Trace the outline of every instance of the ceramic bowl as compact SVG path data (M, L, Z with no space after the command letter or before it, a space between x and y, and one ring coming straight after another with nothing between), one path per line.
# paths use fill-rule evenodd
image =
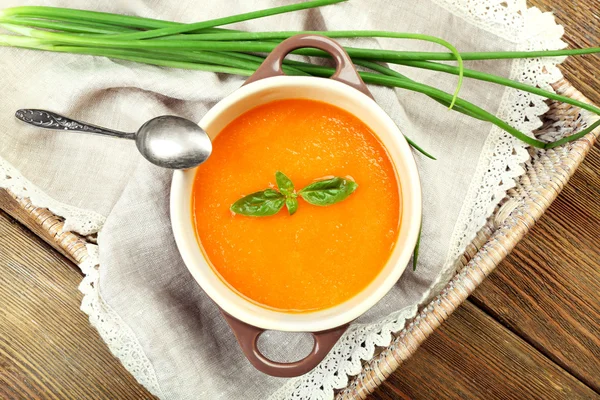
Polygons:
M318 364L344 332L348 324L377 303L395 284L407 267L418 237L421 220L421 188L417 169L410 147L399 129L389 116L377 105L342 47L330 39L313 35L303 35L288 39L275 49L253 76L240 88L214 106L198 124L214 139L219 132L240 115L257 106L277 100L295 98L309 99L329 103L343 109L359 118L377 135L387 150L395 167L402 203L401 224L397 241L389 260L377 277L363 290L352 298L331 308L309 313L287 313L264 308L239 295L218 276L205 257L197 240L192 219L191 198L196 169L174 171L170 203L172 227L178 248L185 263L191 274L201 287L220 308L249 359L261 371L277 376L295 376L306 372ZM258 351L256 342L263 330L272 330L314 333L316 347L308 357L295 363L277 363L269 360ZM285 76L280 67L286 54L300 47L315 47L329 52L336 61L336 73L329 79L300 76Z

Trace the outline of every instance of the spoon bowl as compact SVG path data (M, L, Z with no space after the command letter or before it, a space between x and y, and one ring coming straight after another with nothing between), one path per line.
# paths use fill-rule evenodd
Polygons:
M187 119L175 116L161 116L148 121L142 125L135 136L136 145L141 154L149 161L158 166L171 169L186 169L195 167L206 161L212 152L212 143L206 132L195 123Z

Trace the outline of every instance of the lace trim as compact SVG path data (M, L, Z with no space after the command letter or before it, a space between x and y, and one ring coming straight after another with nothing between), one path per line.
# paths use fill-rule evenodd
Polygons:
M152 364L145 354L142 346L138 341L134 333L120 317L101 297L99 287L99 279L100 275L98 269L99 264L98 245L86 245L88 256L85 261L79 266L85 276L78 288L84 295L80 309L89 316L89 321L97 330L112 352L122 363L125 367L136 379L140 383L154 395L160 398L163 394L161 390Z
M556 23L551 12L542 13L537 7L527 8L526 0L432 0L440 7L460 18L472 25L513 43L522 43L543 32L550 41L559 40L564 33L564 28Z
M422 297L419 306L427 303L435 294L439 293L455 273L455 262L473 240L500 201L506 196L507 190L516 186L516 179L526 172L521 165L529 160L528 146L497 127L493 127L485 144L472 182L452 236L450 248L442 270L435 283ZM348 377L356 375L362 371L362 362L372 360L376 346L390 346L394 333L410 331L410 327L404 327L406 321L415 317L419 309L416 305L392 314L376 323L351 329L340 341L326 359L316 369L301 377L291 380L272 395L270 399L334 398L334 389L342 389L348 385ZM554 18L550 13L543 13L537 8L527 8L525 2L517 0L505 1L439 0L432 0L443 8L474 25L516 44L519 51L562 48L567 45L560 39L564 32L563 28L555 23ZM531 133L543 124L539 117L549 110L542 97L512 89L507 89L501 101L498 116L522 132ZM557 66L564 58L515 60L509 78L552 91L550 84L559 80L562 76Z
M487 218L491 215L498 204L506 195L507 190L516 186L516 179L526 172L522 166L530 157L525 143L513 137L494 125L481 154L474 178L468 192L451 240L451 246L444 265L449 266L464 252L469 243L473 241L478 231L485 225ZM549 111L543 97L514 89L506 89L497 116L517 129L532 136L531 132L542 126L539 116ZM524 51L562 48L567 45L561 39L563 28L557 29L553 19L548 13L542 13L537 9L527 9L516 15L523 16L523 29L527 32L525 41L518 44L518 50ZM511 79L552 91L550 84L563 77L557 66L565 58L546 58L544 59L515 59L510 75ZM545 20L545 24L536 25ZM554 25L548 27L549 22Z
M18 197L25 198L29 198L34 206L43 208L47 208L53 213L64 218L64 223L63 230L75 232L85 236L98 232L105 222L105 217L92 211L81 209L64 204L53 199L28 180L17 170L10 164L0 157L0 188L4 188L9 190Z

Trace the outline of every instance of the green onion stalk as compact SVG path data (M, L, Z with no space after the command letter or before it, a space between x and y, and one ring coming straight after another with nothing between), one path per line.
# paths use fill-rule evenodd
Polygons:
M56 39L56 34L19 27L18 31L22 32L26 30L29 36L0 36L0 44L7 41L9 45L45 50L93 55L104 55L109 57L161 66L227 73L247 76L252 74L260 64L258 61L245 60L231 55L207 50L184 52L177 48L171 51L167 48L163 47L156 48L143 46L139 48L98 48L53 44L52 40L44 40L39 37ZM540 148L551 148L556 147L556 142L547 143L528 136L492 114L473 104L461 98L456 98L452 95L436 88L393 74L384 75L380 73L366 72L360 72L361 77L367 83L410 90L424 94L444 104L450 104L454 101L458 109L464 113L479 119L487 121L499 127L527 144ZM331 68L297 62L290 66L285 67L293 74L309 74L315 76L329 76L335 71ZM561 144L584 136L599 125L594 124L586 129L568 137ZM600 109L581 103L587 109L600 115ZM81 44L81 38L76 38L73 42ZM563 96L553 95L555 99L562 100ZM104 43L101 39L96 39L94 43ZM565 97L566 102L576 102ZM542 90L531 87L530 91ZM379 71L386 67L380 66Z
M598 53L598 48L532 52L458 53L454 46L442 39L426 35L380 31L343 31L245 32L228 30L215 27L283 13L340 3L346 0L316 0L242 14L191 24L186 24L139 17L72 9L29 6L10 8L0 12L0 22L5 23L4 27L23 35L47 39L62 44L73 44L78 46L140 49L195 50L222 52L246 51L271 52L278 42L268 43L263 40L282 40L294 35L304 33L321 34L335 38L362 37L383 37L426 40L446 46L452 53L401 52L382 50L346 48L352 58L383 62L389 62L421 68L432 69L459 75L459 79L454 95L449 103L440 99L435 100L453 109L456 102L464 74L463 60L549 56ZM526 85L504 78L469 70L469 77L514 87L567 103L579 106L583 103ZM52 36L51 32L17 28L29 24L33 26L67 32L93 33L95 37ZM170 39L171 44L128 42L124 39L145 39L149 38ZM444 64L419 64L414 61L447 60L458 60L458 69ZM311 49L300 49L299 54L317 56L327 56L320 51ZM459 107L458 112L477 118L477 114ZM597 108L586 105L588 110L597 113ZM183 41L194 41L193 45L187 47ZM98 40L99 33L105 35ZM110 42L118 38L119 43ZM209 41L218 42L211 45ZM229 41L236 43L221 43Z
M22 17L60 21L78 21L107 24L113 26L149 30L139 38L140 31L133 39L144 39L152 37L157 37L187 32L194 33L203 29L226 25L279 14L341 3L348 0L314 0L306 2L299 3L220 18L192 24L186 24L147 18L109 13L56 7L36 6L24 6L8 8L0 12L0 17Z

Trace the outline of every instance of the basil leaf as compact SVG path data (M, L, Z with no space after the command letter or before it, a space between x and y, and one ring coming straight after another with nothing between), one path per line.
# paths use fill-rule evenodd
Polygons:
M255 217L270 216L279 212L285 203L285 196L279 192L273 189L267 189L263 191L253 193L242 198L234 203L229 209L235 213Z
M289 215L293 215L297 210L298 206L298 202L297 198L293 197L287 197L286 200L286 205L289 212Z
M279 171L277 171L275 175L276 177L276 182L279 189L284 195L289 196L293 193L294 189L294 186L291 180L286 175Z
M299 194L304 200L311 204L319 206L328 206L342 201L355 191L358 186L355 182L344 178L334 177L335 178L315 182L302 189Z

